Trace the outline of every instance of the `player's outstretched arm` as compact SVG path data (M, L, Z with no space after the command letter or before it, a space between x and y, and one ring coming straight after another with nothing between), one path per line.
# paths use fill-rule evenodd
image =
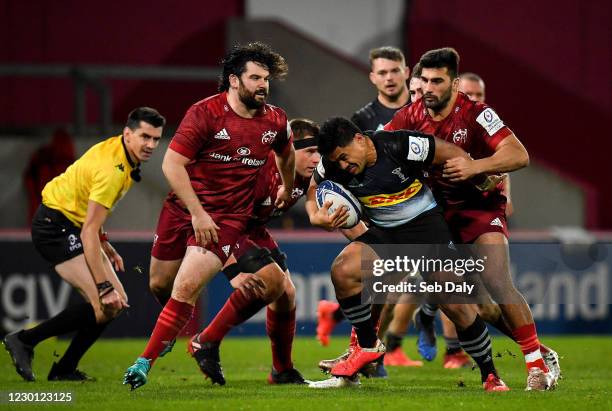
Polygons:
M434 157L432 161L432 165L442 165L447 161L454 158L461 158L467 161L473 161L467 152L466 152L460 147L454 144L445 141L434 136L435 146L435 150Z
M447 161L444 166L444 176L449 178L452 181L462 181L468 179L477 174L483 174L487 175L492 174L510 172L524 167L529 164L529 157L525 148L515 136L511 134L500 142L496 147L494 155L480 159L467 161L465 158L453 158Z
M495 149L495 153L491 156L477 160L474 160L477 164L481 172L489 174L494 173L502 173L514 171L525 167L529 165L529 156L527 151L523 145L513 133L499 142Z
M190 161L190 159L175 151L169 147L164 157L162 165L162 170L172 189L183 203L189 211L192 217L192 224L194 228L194 232L198 245L202 246L211 241L217 243L218 237L216 232L219 228L204 209L191 184L186 166Z

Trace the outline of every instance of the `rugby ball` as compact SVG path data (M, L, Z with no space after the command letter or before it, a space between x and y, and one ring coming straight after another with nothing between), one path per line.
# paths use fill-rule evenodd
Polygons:
M349 216L342 228L351 228L358 224L361 218L362 209L360 204L356 197L347 190L341 185L328 180L324 180L318 185L316 193L316 200L318 208L322 208L325 202L331 201L332 205L329 209L329 215L333 214L338 207L344 206L348 209Z

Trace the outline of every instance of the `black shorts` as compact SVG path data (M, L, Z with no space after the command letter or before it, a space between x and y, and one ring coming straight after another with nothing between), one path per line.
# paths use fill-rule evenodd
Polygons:
M452 235L444 218L441 208L439 206L427 211L405 224L395 227L384 228L371 225L369 229L355 240L368 244L447 244L452 241Z
M41 204L37 210L33 218L31 232L33 242L35 247L44 258L55 266L56 265L73 258L83 253L83 247L80 236L81 231L78 227L59 211L50 208Z
M395 227L388 228L372 226L363 234L354 240L368 245L375 251L379 258L392 259L399 257L407 257L412 259L429 258L445 259L449 258L455 259L460 257L453 242L453 237L443 215L440 207L435 207L434 209L427 211L405 224Z

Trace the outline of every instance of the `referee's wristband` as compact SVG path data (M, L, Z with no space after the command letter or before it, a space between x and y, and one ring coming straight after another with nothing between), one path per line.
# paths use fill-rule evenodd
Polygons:
M99 235L100 242L108 242L109 240L108 233L106 232L101 232Z
M114 289L113 284L108 281L104 281L104 282L96 284L96 285L100 299L101 298L106 295L113 291Z

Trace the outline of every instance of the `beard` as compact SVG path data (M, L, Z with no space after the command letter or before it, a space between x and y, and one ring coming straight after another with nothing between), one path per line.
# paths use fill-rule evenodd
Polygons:
M435 97L430 94L424 94L422 98L423 98L424 103L427 108L432 110L435 112L439 112L443 110L448 104L451 98L452 94L452 87L449 87L446 91L440 98L436 98L432 101L428 101L425 97Z
M263 88L258 89L253 92L248 91L241 81L238 90L238 95L241 102L249 109L259 109L265 105L267 96L268 95L267 91ZM263 100L258 100L256 95L263 92Z
M405 88L406 87L399 87L397 92L390 94L386 92L383 91L382 93L389 101L394 102L398 101L403 92Z

